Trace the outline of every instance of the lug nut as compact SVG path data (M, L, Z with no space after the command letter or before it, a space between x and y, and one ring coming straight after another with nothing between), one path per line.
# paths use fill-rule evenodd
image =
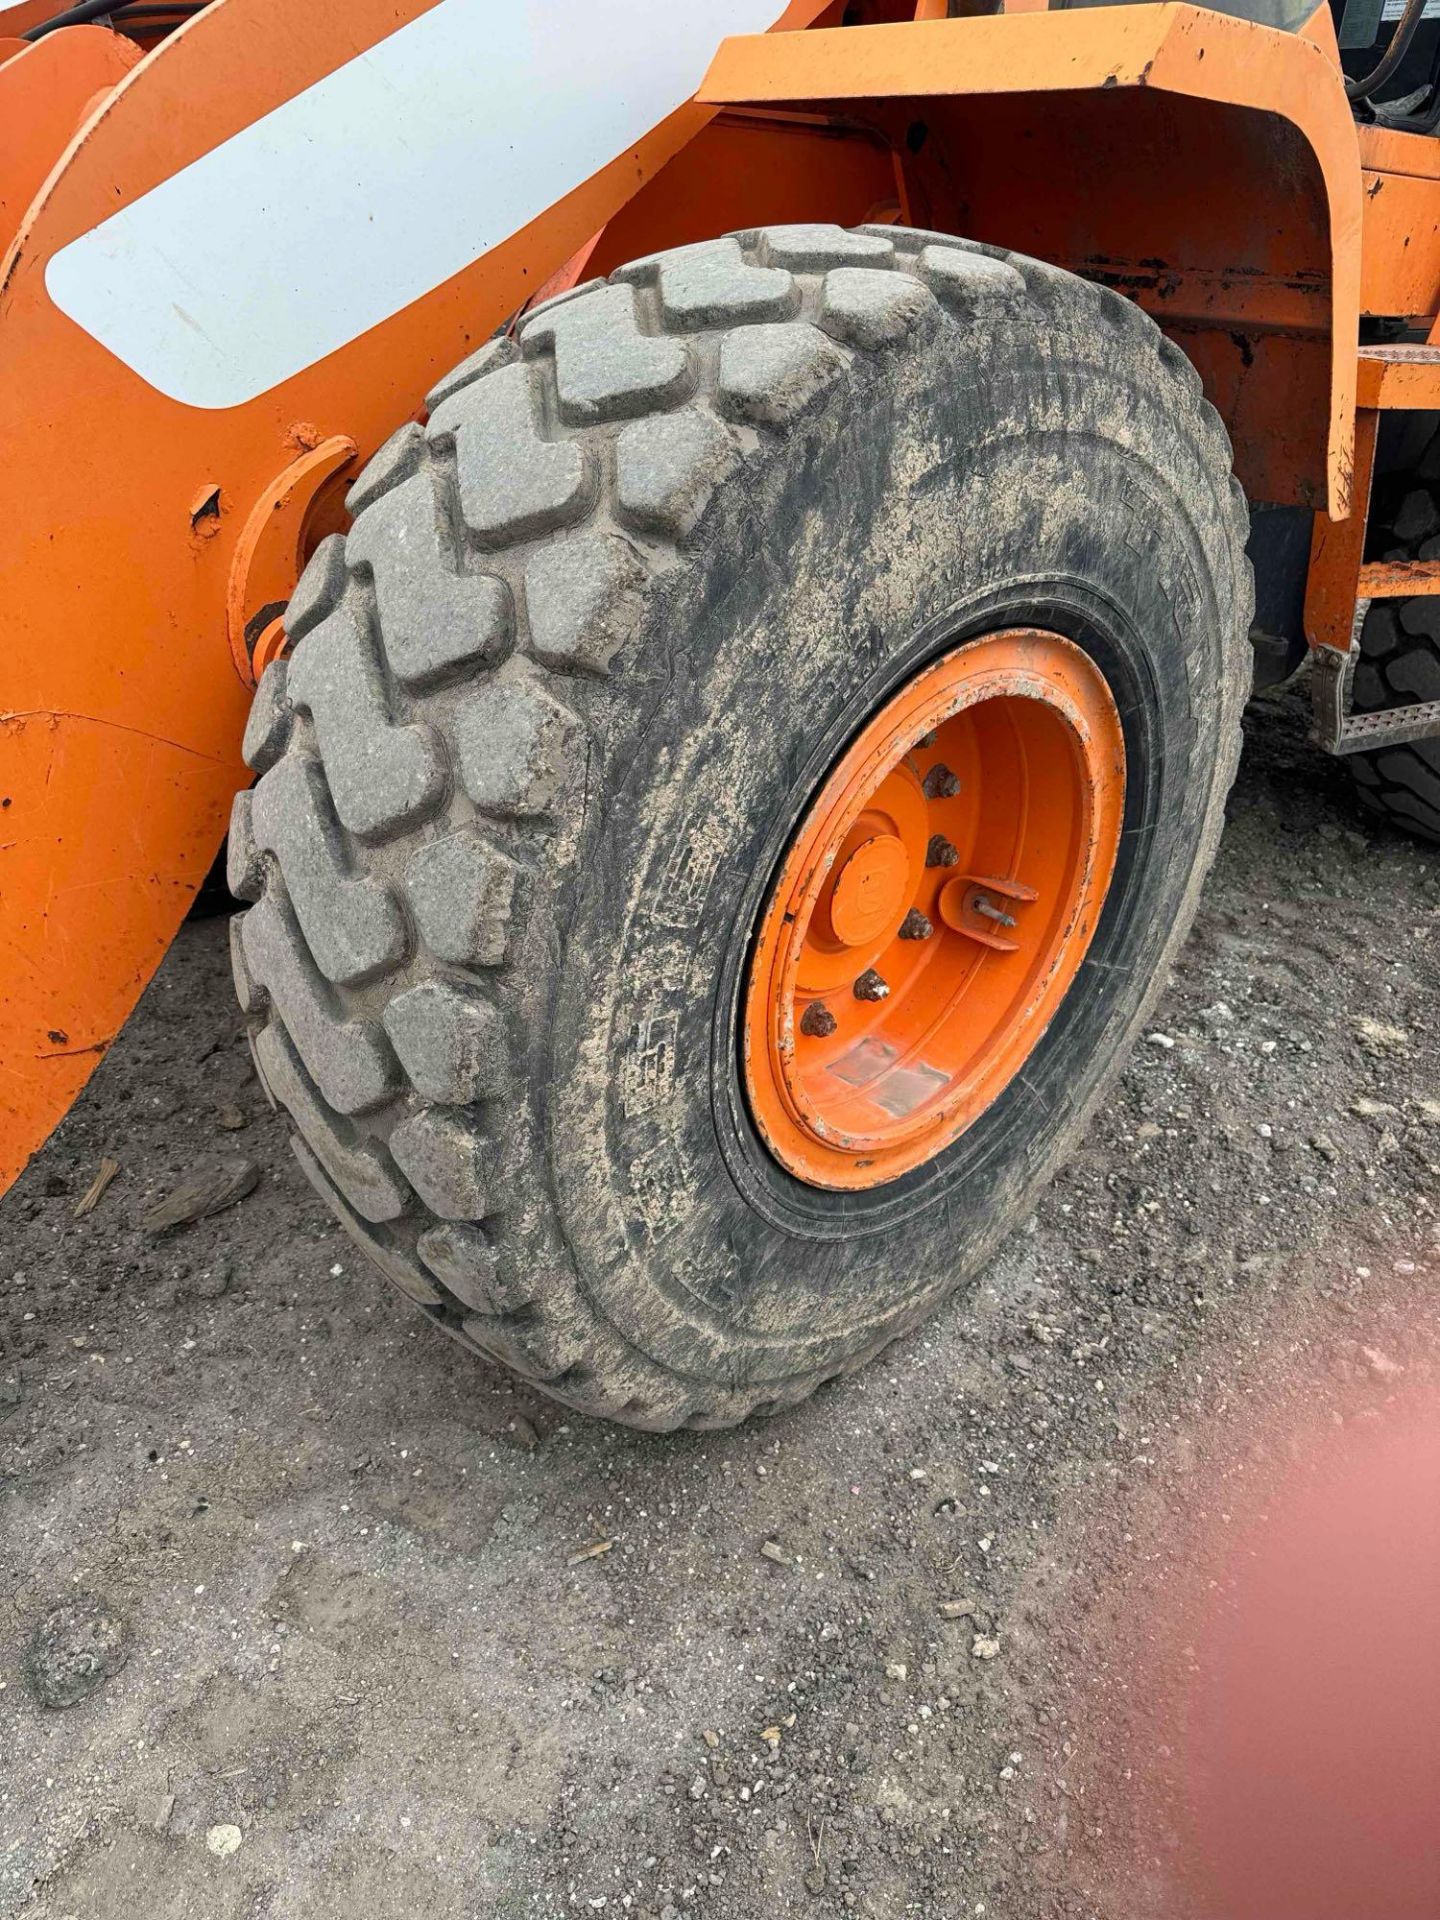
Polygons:
M945 764L937 764L928 771L922 784L926 797L932 799L953 797L961 791L961 781Z
M817 1000L808 1004L800 1022L800 1032L809 1037L826 1038L836 1031L839 1022L823 1003Z
M972 903L976 913L1007 928L1014 928L1017 923L1014 917L997 906L985 896L977 896Z
M907 914L898 931L898 938L905 940L922 940L931 937L934 931L933 923L920 909L912 908Z
M941 867L951 867L958 864L959 857L957 848L942 833L930 836L926 853L926 866L930 868Z
M876 1002L884 999L889 995L890 987L878 972L873 969L867 969L855 980L853 990L856 998L863 1001Z

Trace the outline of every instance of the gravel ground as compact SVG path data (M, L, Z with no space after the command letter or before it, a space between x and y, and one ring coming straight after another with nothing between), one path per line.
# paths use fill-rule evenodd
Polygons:
M320 1216L251 1075L228 983L223 921L191 923L87 1095L0 1209L0 1915L290 1920L290 1916L689 1915L1175 1916L1183 1907L1135 1812L1164 1800L1159 1741L1136 1696L1180 1543L1244 1470L1258 1409L1374 1419L1396 1378L1435 1380L1436 1159L1440 1159L1440 862L1355 812L1344 771L1307 748L1298 700L1257 703L1228 832L1194 937L1143 1044L1072 1166L982 1280L874 1369L782 1419L717 1436L646 1437L576 1421L448 1344L383 1287ZM259 1186L222 1213L156 1237L139 1217L195 1167L239 1155L259 1164ZM73 1211L107 1154L121 1170L87 1217Z

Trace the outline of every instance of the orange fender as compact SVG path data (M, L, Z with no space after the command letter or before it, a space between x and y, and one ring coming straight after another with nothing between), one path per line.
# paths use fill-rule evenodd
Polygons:
M1007 169L1048 186L1051 199L1082 216L1068 187L1075 176L1090 186L1086 139L1106 138L1100 181L1124 192L1137 254L1164 250L1215 328L1227 326L1225 300L1241 315L1246 281L1266 280L1277 300L1263 327L1271 339L1302 330L1328 357L1320 487L1295 489L1339 518L1347 514L1351 481L1361 264L1362 182L1356 133L1330 33L1287 33L1185 4L1137 4L1032 12L791 35L733 37L721 47L696 98L715 106L823 108L880 115L902 109L921 124L949 109L971 115L952 120L941 211L970 236L992 239L1104 278L1103 262L1076 256L1039 226L1038 191L1006 197ZM1124 146L1126 98L1193 102L1233 111L1230 124L1214 124L1200 144L1143 173ZM1187 193L1198 216L1213 223L1215 199L1228 194L1233 258L1210 261L1203 279L1187 251L1179 203ZM1270 174L1258 165L1218 186L1226 139L1243 124L1262 133L1255 147L1263 162L1266 126L1283 129L1286 145L1269 144ZM1296 425L1269 408L1256 425L1257 439L1285 437ZM1026 110L981 122L972 110L1010 98ZM1321 233L1296 245L1318 187ZM974 151L985 169L983 205L966 172ZM1247 450L1231 425L1243 471ZM1258 497L1287 498L1268 486ZM1163 302L1150 308L1166 325Z

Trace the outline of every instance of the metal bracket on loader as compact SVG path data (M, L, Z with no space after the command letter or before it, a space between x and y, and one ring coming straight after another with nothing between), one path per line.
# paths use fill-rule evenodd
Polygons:
M1353 677L1360 652L1355 646L1344 651L1321 644L1310 651L1310 674L1313 714L1312 738L1327 752L1339 756L1413 742L1423 738L1440 737L1440 699L1366 714L1355 714L1350 706Z

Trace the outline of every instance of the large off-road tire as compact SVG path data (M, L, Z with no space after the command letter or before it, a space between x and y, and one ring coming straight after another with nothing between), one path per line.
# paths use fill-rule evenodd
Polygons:
M353 487L354 530L322 545L287 615L294 656L265 673L245 744L259 782L235 803L231 885L256 905L235 922L236 973L263 1082L292 1117L303 1167L377 1267L448 1329L573 1407L650 1428L721 1425L792 1402L880 1350L966 1278L1024 1216L1123 1058L1188 924L1219 833L1248 679L1246 520L1224 433L1189 363L1132 304L1046 265L929 233L808 227L753 232L644 260L538 310L439 384L426 428L405 426ZM1128 770L1118 862L1088 958L1023 1071L968 1130L925 1165L870 1190L831 1192L792 1176L765 1149L744 1096L737 1016L756 922L797 818L864 717L932 659L970 636L1032 625L1070 638L1105 676L1122 721Z
M1440 698L1440 598L1416 597L1405 600L1376 600L1367 608L1359 638L1360 655L1353 681L1352 705L1360 713L1384 712ZM1427 840L1440 842L1440 741L1425 740L1347 756L1361 804L1405 830ZM1377 509L1368 532L1369 545L1378 557L1428 560L1440 556L1440 437L1438 433L1421 457L1417 470L1397 483L1393 478L1377 491Z

